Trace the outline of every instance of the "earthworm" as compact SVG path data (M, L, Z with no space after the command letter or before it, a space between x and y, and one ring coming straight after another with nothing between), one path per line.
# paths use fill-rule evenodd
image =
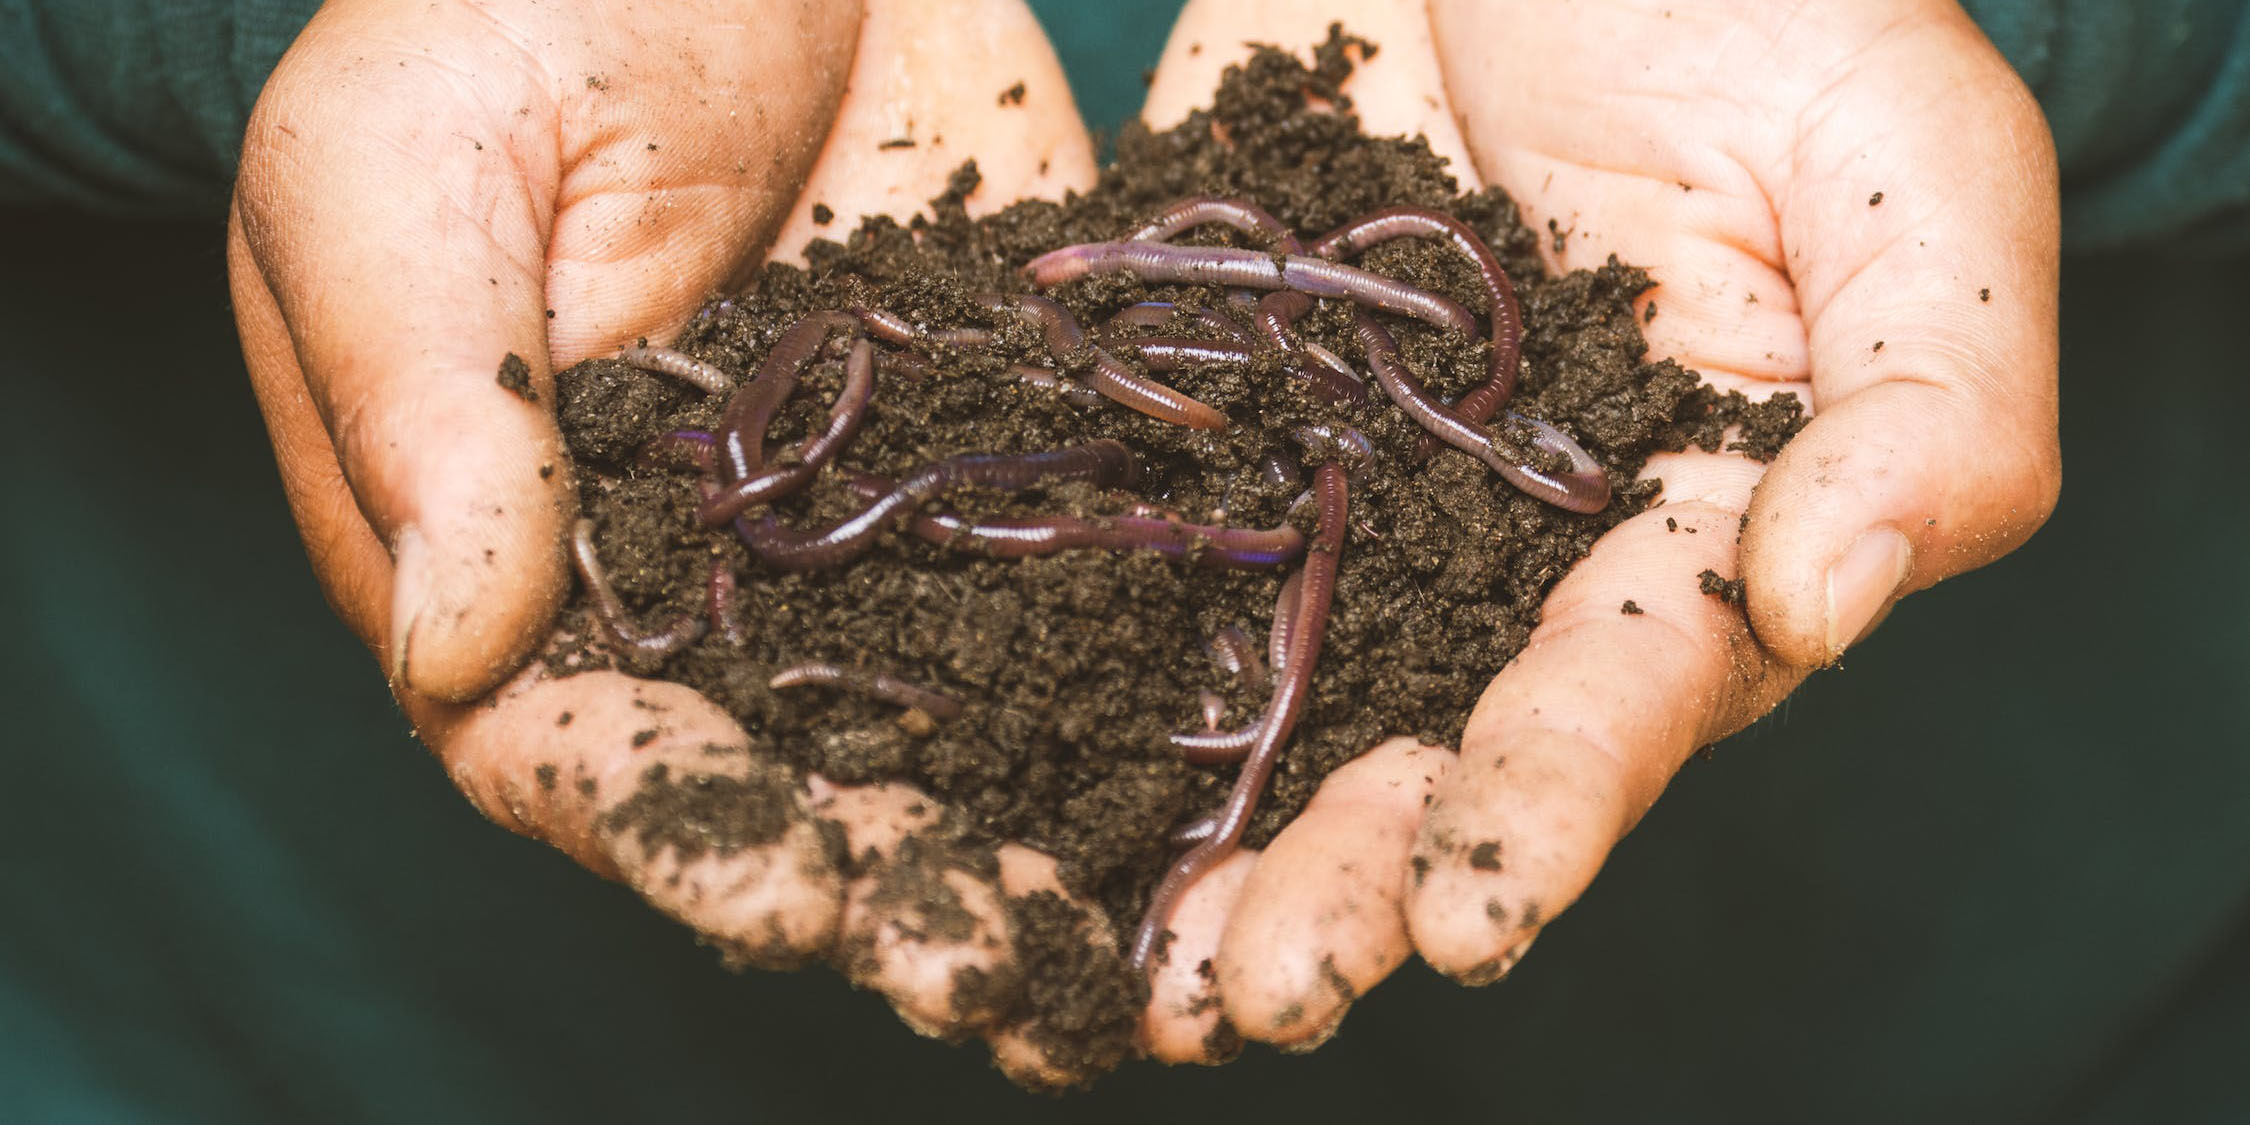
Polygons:
M1491 349L1487 381L1463 396L1452 409L1471 422L1480 424L1490 419L1512 394L1517 379L1523 333L1520 307L1513 283L1487 244L1467 224L1442 212L1420 207L1400 206L1381 209L1355 219L1313 243L1310 253L1322 257L1353 256L1379 243L1402 237L1445 238L1474 263L1488 293Z
M1034 285L1044 288L1093 274L1126 273L1146 281L1200 283L1269 290L1294 289L1316 297L1341 298L1402 314L1475 338L1480 335L1474 316L1456 302L1387 277L1322 258L1221 247L1180 246L1153 242L1082 243L1055 250L1032 260L1022 270Z
M1229 731L1208 730L1198 733L1174 733L1169 739L1189 764L1204 765L1232 764L1241 761L1256 740L1265 720L1262 716L1244 727ZM1291 631L1302 586L1302 570L1285 579L1276 600L1273 622L1269 635L1269 658L1276 675L1285 671ZM1254 649L1244 653L1245 660L1254 664L1257 659Z
M640 344L623 348L619 357L636 368L673 377L714 395L726 393L734 386L734 379L718 367L668 347Z
M640 458L643 465L687 467L708 475L715 471L717 441L710 433L698 430L678 430L662 434L651 440L642 450Z
M747 640L734 606L737 585L732 568L724 559L714 559L708 580L707 605L711 627L725 644L736 647L742 646Z
M649 630L638 627L629 620L622 602L606 578L592 540L593 520L580 518L574 526L571 541L571 556L578 574L592 601L595 619L608 642L624 654L660 658L669 657L701 637L706 623L694 613L682 614L663 630Z
M1363 310L1355 312L1355 327L1377 380L1387 395L1428 431L1447 444L1479 458L1520 491L1565 510L1586 513L1602 510L1610 498L1610 484L1599 464L1575 442L1553 426L1530 419L1520 419L1534 431L1532 447L1544 453L1568 458L1569 470L1558 473L1539 467L1527 450L1460 416L1427 392L1406 368L1388 331Z
M1013 364L1009 371L1024 383L1054 391L1066 401L1076 406L1096 406L1106 401L1100 393L1075 381L1057 375L1053 370L1028 364Z
M1361 432L1353 428L1324 424L1311 424L1296 428L1292 434L1312 452L1318 452L1345 462L1348 473L1356 479L1374 460L1374 449L1371 441Z
M1299 488L1303 485L1301 470L1293 460L1279 455L1269 455L1261 461L1261 477L1268 485L1283 489Z
M1269 631L1269 657L1278 673L1285 667L1294 623L1299 611L1303 581L1301 572L1296 572L1286 579L1277 595L1272 624Z
M1229 625L1211 637L1208 646L1215 664L1223 673L1236 678L1245 689L1254 692L1264 690L1268 682L1265 664L1240 626Z
M755 524L739 519L735 527L754 554L769 565L788 570L809 570L848 562L871 548L882 532L908 516L926 502L967 486L1015 492L1046 481L1086 480L1104 488L1126 485L1137 471L1137 460L1130 450L1114 440L1102 439L1051 451L1015 455L961 454L923 466L854 516L826 528L803 532L782 526L770 512Z
M1364 384L1352 369L1327 349L1308 344L1294 331L1294 321L1313 307L1313 298L1297 290L1285 289L1271 292L1259 300L1254 319L1266 338L1288 358L1290 373L1314 386L1331 402L1364 403L1369 396ZM1319 368L1306 365L1303 360L1317 349Z
M773 415L792 393L803 367L815 356L833 329L855 329L863 322L846 312L830 311L810 314L793 323L775 341L752 381L737 390L726 404L716 435L720 442L722 476L729 482L750 476L764 467L763 437Z
M1097 330L1097 335L1108 340L1120 340L1134 335L1133 329L1161 329L1171 324L1175 317L1188 316L1199 326L1243 345L1252 342L1252 336L1248 329L1229 318L1210 309L1182 307L1169 302L1149 301L1129 306L1105 321Z
M1302 243L1285 225L1269 213L1245 201L1205 196L1185 199L1174 204L1142 227L1125 237L1129 241L1161 241L1198 226L1214 223L1227 225L1245 233L1265 238L1280 252L1294 254L1302 252Z
M981 346L990 342L992 334L989 330L974 328L921 329L901 315L884 310L854 305L846 310L859 319L869 334L882 341L901 346L938 344L956 347Z
M1118 342L1120 346L1134 349L1150 371L1171 371L1190 364L1231 363L1249 363L1254 358L1251 349L1242 344L1201 340L1183 337L1147 336Z
M1342 467L1330 461L1320 466L1315 480L1320 516L1315 540L1308 551L1286 660L1253 744L1227 799L1217 812L1212 830L1175 863L1154 892L1131 948L1130 962L1136 968L1145 970L1181 893L1205 872L1234 853L1277 761L1280 750L1292 733L1306 701L1327 621L1347 525L1349 482Z
M1074 317L1057 302L1031 295L992 295L977 299L989 310L1017 312L1032 317L1041 325L1048 350L1059 363L1068 354L1084 347L1091 351L1093 362L1085 378L1088 386L1109 399L1160 420L1195 429L1224 429L1228 424L1226 416L1210 406L1169 387L1140 378L1101 347L1089 345Z
M832 407L826 429L808 437L798 445L795 464L761 471L735 480L698 504L697 520L711 528L731 520L753 504L766 503L803 489L851 440L864 419L873 393L874 344L864 337L854 341L846 363L845 381Z
M1268 530L1187 523L1174 517L1148 516L1083 517L1060 515L1021 519L972 521L948 512L920 513L908 524L908 531L935 545L970 550L996 558L1021 558L1077 549L1145 550L1211 567L1237 569L1266 569L1286 563L1304 551L1304 536L1286 522ZM858 473L852 485L863 497L878 498L893 486L882 477Z
M881 351L876 354L875 368L879 375L901 377L913 382L920 382L934 375L934 369L928 361L919 356L901 352Z
M1207 729L1216 729L1219 723L1225 717L1226 703L1224 697L1208 689L1203 689L1198 697L1204 721Z
M886 673L847 668L831 663L810 662L784 669L769 680L768 687L777 690L803 686L821 686L834 688L920 710L935 719L945 721L959 717L964 707L957 699Z

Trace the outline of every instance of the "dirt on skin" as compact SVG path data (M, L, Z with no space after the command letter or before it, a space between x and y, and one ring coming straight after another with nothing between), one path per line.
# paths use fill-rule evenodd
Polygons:
M1337 86L1365 45L1332 33L1312 68L1270 49L1227 73L1211 109L1162 134L1129 125L1096 189L1060 204L1030 200L972 221L960 202L978 181L966 165L925 220L869 220L843 243L815 241L808 269L769 265L751 288L706 307L674 345L746 380L779 333L805 313L857 304L893 311L925 327L986 326L998 333L990 348L935 351L930 379L881 378L868 420L838 463L895 477L957 452L1025 452L1114 437L1141 455L1144 481L1132 494L1074 486L954 496L951 505L970 517L1122 513L1139 500L1200 520L1263 528L1284 519L1315 463L1290 435L1307 422L1352 426L1372 438L1378 457L1350 488L1350 526L1311 697L1244 841L1260 847L1303 808L1324 775L1390 735L1454 745L1477 695L1527 639L1546 593L1604 531L1650 504L1658 487L1633 478L1653 451L1722 445L1768 459L1803 422L1789 395L1759 406L1712 392L1671 361L1649 361L1632 301L1652 283L1629 265L1547 277L1515 205L1496 188L1462 196L1424 141L1363 136ZM991 559L895 533L849 566L787 574L757 564L729 532L698 527L696 476L640 462L649 440L672 429L711 429L723 403L675 380L597 359L558 374L559 412L603 563L635 618L652 624L703 611L714 560L734 570L745 640L732 645L714 633L661 664L626 663L627 670L691 685L729 710L749 733L754 754L841 782L910 781L948 808L946 820L882 874L882 895L916 897L934 923L947 926L945 868L990 871L993 846L1017 840L1059 858L1062 880L1127 935L1175 854L1167 832L1219 805L1236 771L1184 763L1166 735L1203 727L1198 691L1219 692L1229 728L1253 721L1267 701L1215 667L1205 640L1237 624L1262 646L1286 568L1265 572L1212 569L1141 553L1081 551L1015 561ZM1035 326L976 309L971 293L1025 290L1017 268L1046 249L1115 238L1191 194L1250 199L1308 237L1382 206L1411 203L1453 213L1484 235L1519 287L1526 330L1515 409L1568 430L1609 469L1617 498L1600 514L1572 515L1517 493L1476 460L1449 449L1418 461L1419 428L1378 392L1363 406L1332 405L1287 376L1270 349L1249 365L1194 368L1158 377L1229 415L1227 430L1194 432L1109 404L1081 408L1009 374L1011 362L1084 370L1086 355L1048 356ZM1019 963L1005 976L956 981L964 1011L1037 1017L1036 1041L1070 1068L1096 1073L1128 1055L1145 987L1115 954L1085 942L1086 913L1051 894L1009 904ZM687 849L743 847L776 836L788 797L779 784L700 786L650 770L641 792L608 815L604 828ZM769 690L774 672L808 660L888 672L953 695L966 711L945 724L832 689ZM1481 313L1486 301L1472 264L1441 242L1406 238L1370 249L1357 264L1442 293ZM1435 392L1453 397L1485 379L1488 344L1389 316L1408 363ZM1228 309L1224 291L1104 277L1050 290L1090 328L1134 301ZM843 364L814 364L769 434L782 449L824 424ZM864 504L831 472L777 509L794 528L834 523ZM1324 300L1298 329L1365 369L1344 302ZM547 657L558 672L606 665L615 658L584 640ZM567 634L595 638L583 593L563 618ZM1227 228L1203 227L1182 241L1253 245Z

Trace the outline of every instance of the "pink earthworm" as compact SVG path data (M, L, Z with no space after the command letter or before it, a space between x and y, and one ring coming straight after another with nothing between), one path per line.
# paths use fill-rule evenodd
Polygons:
M1487 422L1510 397L1517 381L1523 332L1520 306L1513 283L1486 242L1462 221L1442 212L1420 207L1399 206L1382 209L1354 219L1315 242L1309 253L1326 258L1347 257L1398 237L1425 237L1446 239L1475 265L1488 293L1491 349L1487 381L1463 396L1452 409L1473 423Z
M801 490L851 441L864 419L873 394L875 349L872 341L862 338L853 341L847 362L844 383L831 409L827 427L798 444L795 464L764 470L734 480L700 503L695 516L707 528L724 524L754 504L768 503Z
M1058 362L1081 348L1089 348L1093 361L1086 376L1087 385L1107 398L1157 419L1194 429L1222 429L1229 424L1225 414L1175 389L1145 380L1131 371L1103 348L1089 345L1084 333L1068 310L1046 298L1023 294L1011 295L991 294L978 299L988 309L998 312L1014 312L1032 317L1042 326L1048 350Z
M1298 290L1272 291L1259 300L1254 320L1267 339L1283 353L1293 374L1312 385L1332 402L1365 403L1369 397L1364 383L1350 366L1324 347L1303 341L1294 330L1294 321L1312 308L1314 299ZM1318 366L1305 364L1307 357L1315 360Z
M1342 298L1418 319L1474 338L1480 334L1474 315L1454 301L1386 277L1323 258L1220 247L1179 246L1154 242L1113 242L1071 245L1033 259L1022 270L1035 286L1046 288L1089 275L1123 273L1148 281L1210 284L1269 290L1294 289L1315 297Z
M1128 484L1137 472L1137 459L1129 449L1114 440L1102 439L1046 452L1013 455L967 454L947 458L922 467L856 514L832 526L803 532L783 527L770 512L755 524L738 518L736 528L753 553L769 565L788 570L816 569L848 562L871 548L882 532L908 519L921 505L962 488L979 487L1015 492L1045 482L1083 480L1105 488Z
M1170 736L1171 743L1181 751L1184 760L1197 765L1223 765L1241 761L1256 741L1264 720L1262 715L1258 720L1232 731L1208 731L1197 733L1176 733ZM1285 672L1291 630L1298 608L1303 573L1300 569L1285 580L1277 597L1269 639L1269 659L1275 676ZM1256 662L1255 651L1244 653L1247 661Z
M1132 943L1129 961L1137 969L1146 969L1182 892L1201 875L1236 851L1257 803L1304 708L1326 628L1348 520L1349 481L1341 465L1327 461L1317 471L1315 484L1320 515L1315 541L1308 549L1286 663L1280 673L1255 740L1210 832L1176 862L1156 888Z
M734 379L728 373L711 364L671 348L642 343L621 349L620 358L637 368L670 376L690 384L710 394L724 394L734 387Z
M593 520L580 518L573 527L570 554L576 570L592 601L595 619L606 640L623 655L662 658L671 656L703 636L705 621L694 613L683 614L661 630L644 629L630 621L622 602L607 579L592 540Z
M1199 695L1199 701L1204 721L1207 729L1216 729L1219 723L1224 717L1226 709L1225 698L1218 693L1204 688Z
M1206 196L1188 198L1173 204L1148 223L1125 237L1129 241L1162 241L1199 226L1216 223L1232 227L1247 234L1264 238L1279 252L1293 254L1302 252L1302 243L1287 227L1271 214L1245 201Z
M779 690L804 686L830 687L920 710L934 719L945 721L960 717L963 705L954 698L887 673L848 668L831 663L811 662L784 669L769 680L769 688Z
M1267 687L1268 677L1265 663L1241 627L1230 625L1213 635L1207 644L1216 666L1224 673L1236 679L1246 690L1259 691Z
M1468 421L1429 394L1406 368L1389 333L1366 310L1355 311L1355 327L1379 385L1410 417L1445 443L1479 458L1515 487L1533 497L1569 511L1587 513L1601 510L1610 500L1611 487L1603 468L1581 447L1552 425L1511 414L1510 419L1533 429L1531 448L1568 459L1569 469L1559 474L1540 467L1525 448L1500 438L1483 425Z
M1150 301L1128 306L1103 323L1096 331L1096 336L1109 341L1122 340L1141 333L1137 330L1163 329L1172 324L1176 318L1185 317L1206 330L1235 342L1246 344L1251 343L1253 338L1250 331L1230 318L1209 309L1184 307L1168 302Z
M839 311L813 313L796 321L776 339L752 381L735 391L724 409L716 436L720 439L720 475L729 483L756 473L764 467L764 437L771 418L793 391L803 368L821 349L831 332L839 329L856 330L863 324L858 317Z
M747 639L734 605L737 587L736 579L732 567L723 559L714 559L707 582L707 610L711 628L723 642L731 646L740 647Z
M1151 516L1084 517L1060 515L1019 519L974 521L946 512L918 513L907 526L914 535L934 544L1000 558L1024 558L1080 549L1144 550L1214 568L1265 570L1295 559L1304 549L1304 536L1285 521L1268 530L1187 523L1175 517ZM894 487L889 480L869 473L856 474L852 486L862 497L878 498Z

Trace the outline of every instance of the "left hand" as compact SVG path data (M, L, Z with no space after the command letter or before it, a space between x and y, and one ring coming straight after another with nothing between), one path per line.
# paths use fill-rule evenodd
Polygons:
M2052 512L2060 482L2056 392L2059 208L2053 144L2030 93L1952 0L1804 6L1733 0L1558 5L1537 0L1334 0L1321 4L1196 0L1175 28L1144 113L1155 128L1175 123L1253 43L1315 44L1334 19L1381 48L1345 85L1369 133L1424 133L1468 189L1496 181L1528 212L1573 232L1553 266L1597 266L1611 253L1652 273L1650 349L1754 398L1792 391L1818 414L1770 467L1727 452L1658 455L1644 472L1665 482L1660 505L1611 530L1549 596L1529 645L1493 682L1469 720L1460 754L1393 741L1332 775L1306 810L1261 855L1240 854L1187 892L1144 1031L1153 1055L1200 1062L1221 1012L1248 1039L1307 1046L1334 1030L1352 1001L1416 951L1437 969L1473 985L1499 979L1579 893L1691 752L1741 729L1873 628L1901 596L1992 561L2022 543ZM1699 592L1704 568L1747 582L1747 613Z

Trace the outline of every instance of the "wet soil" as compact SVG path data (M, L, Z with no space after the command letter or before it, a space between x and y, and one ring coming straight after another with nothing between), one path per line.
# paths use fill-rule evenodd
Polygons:
M1096 189L1060 204L1030 200L975 221L961 207L977 175L966 165L927 217L904 227L880 218L808 250L809 268L770 265L749 289L709 305L674 345L746 379L780 332L806 312L860 304L894 311L922 325L996 328L992 347L935 352L933 377L880 381L870 417L840 463L894 477L956 452L1025 452L1113 437L1141 454L1145 478L1135 494L1070 487L956 497L966 515L1119 514L1140 500L1201 520L1268 527L1283 519L1305 484L1266 473L1268 459L1300 463L1292 429L1311 422L1351 425L1371 437L1379 456L1351 488L1351 523L1310 702L1246 837L1258 847L1302 809L1324 775L1390 735L1454 745L1477 694L1529 636L1545 594L1605 530L1649 505L1659 488L1633 479L1651 453L1693 445L1769 458L1803 421L1794 400L1758 405L1715 394L1675 363L1648 359L1633 301L1651 282L1627 264L1549 277L1515 205L1498 189L1463 195L1422 140L1363 136L1337 87L1360 47L1333 37L1311 68L1272 50L1229 72L1212 108L1161 134L1129 126ZM1058 857L1064 882L1128 932L1174 854L1166 833L1221 802L1235 770L1184 764L1165 736L1203 727L1198 692L1220 693L1229 727L1252 721L1266 701L1215 668L1205 639L1233 624L1262 642L1284 572L1214 570L1143 553L1083 551L1017 561L990 559L895 534L854 564L797 575L764 569L730 535L696 526L696 477L639 462L649 440L672 429L711 427L722 404L679 382L600 359L558 374L558 407L602 560L634 615L649 623L703 610L714 559L735 571L746 638L734 645L713 634L664 662L626 667L695 687L739 718L758 753L841 782L910 781L948 806L947 848L966 856L1017 840ZM1448 210L1482 232L1520 287L1526 329L1522 383L1511 408L1561 425L1608 467L1618 495L1603 513L1574 516L1516 493L1475 460L1449 449L1417 459L1418 428L1378 393L1363 407L1331 405L1281 373L1279 355L1159 377L1229 415L1225 431L1193 432L1114 406L1076 407L1007 373L1015 361L1081 370L1085 356L1048 356L1035 329L976 310L969 294L1025 289L1017 267L1058 245L1116 238L1180 197L1203 194L1250 199L1309 237L1383 205L1412 204ZM1040 1017L1048 1050L1099 1070L1126 1054L1143 992L1115 956L1085 948L1082 913L1051 894L1010 906L1023 963L1008 981L960 982L980 999ZM686 848L771 838L780 792L757 786L691 790L656 776L607 825ZM828 688L768 689L777 669L822 660L902 676L960 699L965 714L941 724ZM1370 249L1359 264L1484 309L1472 265L1441 243L1407 238ZM1448 398L1483 380L1488 345L1389 317L1411 367ZM1223 291L1096 277L1050 291L1090 327L1138 300L1225 308ZM821 425L842 379L840 362L815 364L770 433L784 447ZM830 474L778 510L792 527L833 523L863 503ZM1299 324L1305 335L1359 364L1347 307L1329 300ZM598 645L573 644L549 657L558 671L605 664ZM892 894L942 892L940 879L905 875ZM1224 228L1202 228L1183 241L1251 245ZM564 619L566 632L593 637L582 596Z

